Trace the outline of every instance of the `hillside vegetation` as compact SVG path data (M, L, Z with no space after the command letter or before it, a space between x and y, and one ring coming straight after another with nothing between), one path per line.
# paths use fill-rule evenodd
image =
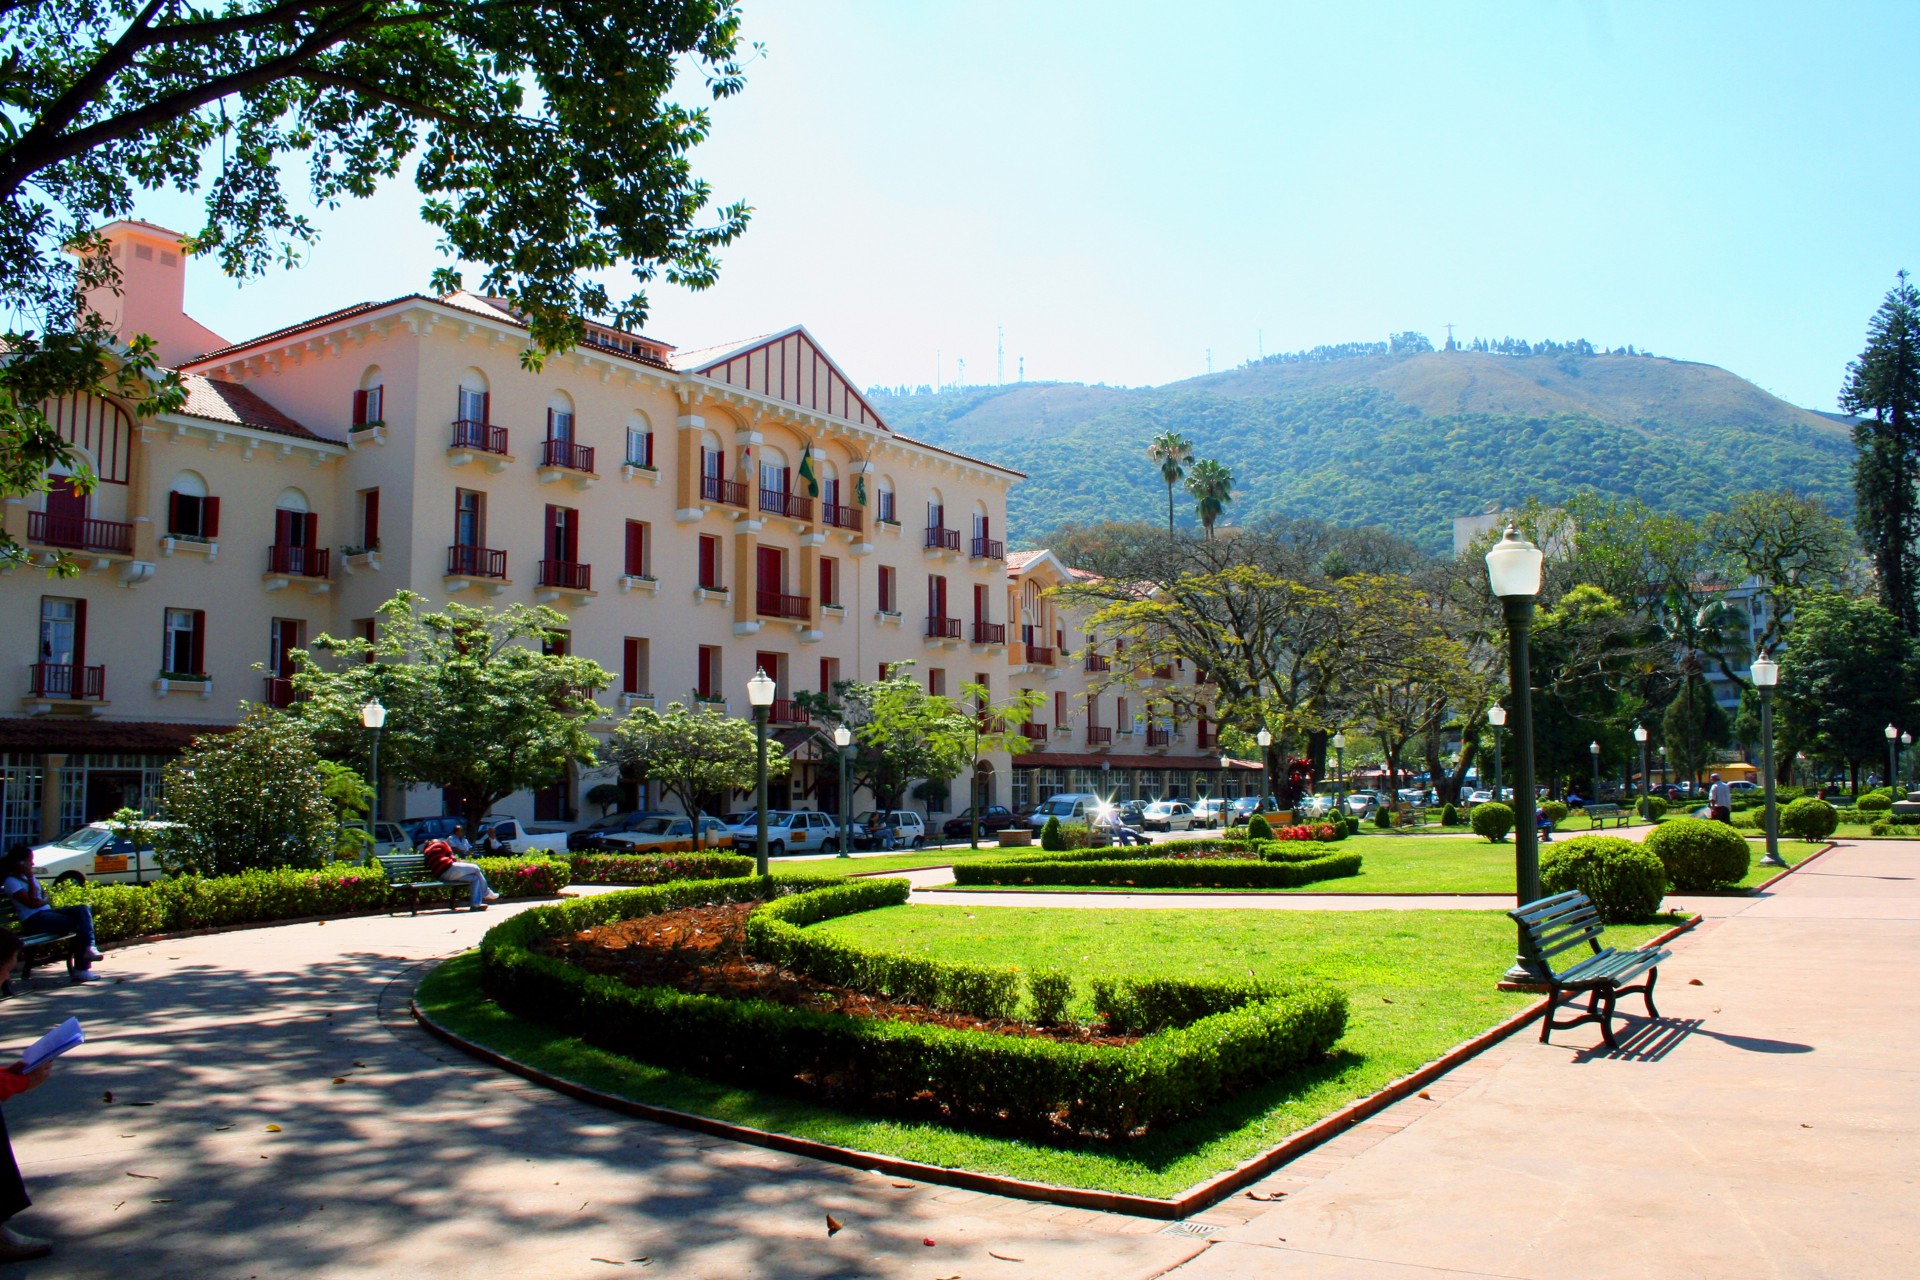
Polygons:
M1846 423L1787 403L1718 367L1640 355L1426 351L1317 358L1281 357L1162 387L1137 389L1033 383L915 395L871 394L875 408L897 432L1027 471L1010 499L1010 533L1028 544L1065 521L1164 517L1166 490L1144 453L1151 435L1168 428L1185 434L1199 457L1218 458L1236 477L1229 524L1274 514L1385 526L1436 552L1450 547L1450 519L1533 497L1554 503L1586 487L1694 516L1718 508L1736 491L1786 485L1818 497L1840 512L1848 506L1852 448ZM1193 501L1179 492L1176 517L1191 526Z

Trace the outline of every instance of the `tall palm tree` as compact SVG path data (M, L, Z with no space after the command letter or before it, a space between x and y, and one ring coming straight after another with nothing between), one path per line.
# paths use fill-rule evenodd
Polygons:
M1148 450L1149 459L1158 463L1168 490L1168 529L1172 534L1174 525L1173 489L1183 478L1185 466L1192 460L1193 452L1192 444L1176 431L1165 430L1153 438Z
M1185 486L1196 501L1196 514L1203 526L1209 539L1213 538L1215 524L1231 500L1232 472L1217 460L1203 459L1192 464Z

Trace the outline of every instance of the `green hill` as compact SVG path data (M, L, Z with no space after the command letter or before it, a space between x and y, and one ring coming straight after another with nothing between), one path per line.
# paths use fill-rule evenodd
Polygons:
M1697 515L1720 507L1733 492L1786 485L1848 508L1852 449L1845 421L1790 405L1720 367L1628 354L1428 352L1317 358L1281 357L1153 389L1032 383L925 394L870 393L876 410L900 433L1019 468L1030 476L1012 491L1011 536L1033 542L1062 522L1164 517L1166 490L1144 452L1156 431L1171 427L1232 469L1236 489L1230 523L1268 515L1315 516L1346 524L1381 524L1437 552L1450 546L1450 519L1533 497L1556 502L1586 487ZM1176 518L1191 525L1192 499L1176 493Z

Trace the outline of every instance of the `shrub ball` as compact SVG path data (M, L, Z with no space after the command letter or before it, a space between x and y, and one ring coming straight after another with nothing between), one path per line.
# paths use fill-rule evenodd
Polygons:
M1544 813L1552 825L1556 827L1565 820L1570 811L1568 806L1562 801L1549 799L1541 803L1539 807L1539 812Z
M1647 807L1647 816L1656 821L1665 815L1669 808L1669 803L1665 798L1658 796L1649 796L1644 800Z
M1067 848L1066 841L1058 815L1048 817L1042 829L1040 842L1042 850L1063 851Z
M1862 812L1881 812L1890 811L1894 796L1886 789L1882 788L1861 795L1854 806Z
M1459 816L1458 811L1454 804L1448 803L1442 807L1441 822L1443 826L1454 826L1459 825Z
M1662 861L1645 846L1624 838L1595 835L1578 837L1558 844L1541 861L1542 892L1552 894L1576 890L1588 895L1606 923L1627 923L1647 920L1657 912L1668 881Z
M1507 805L1495 802L1488 802L1474 806L1470 820L1473 831L1491 842L1501 842L1513 827L1514 819L1513 810Z
M1780 814L1780 827L1787 835L1806 840L1824 840L1832 834L1838 824L1838 815L1833 806L1816 798L1804 797L1791 802Z
M1247 839L1252 840L1271 840L1273 836L1272 828L1265 816L1256 812L1249 820L1247 832Z
M1734 886L1747 874L1751 863L1751 849L1744 837L1725 823L1682 817L1659 825L1647 838L1646 845L1665 866L1668 883L1675 892L1710 891Z

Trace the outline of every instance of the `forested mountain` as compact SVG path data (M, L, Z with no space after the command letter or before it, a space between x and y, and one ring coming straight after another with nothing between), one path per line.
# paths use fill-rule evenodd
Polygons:
M1029 383L918 394L869 393L875 409L900 433L1017 468L1030 475L1011 494L1009 536L1030 545L1062 522L1164 517L1167 489L1145 452L1151 436L1169 428L1187 436L1199 458L1218 458L1235 476L1228 524L1276 514L1385 526L1436 552L1450 547L1450 519L1533 497L1555 502L1587 487L1693 515L1718 508L1737 491L1785 485L1822 498L1839 514L1848 507L1852 448L1846 422L1789 404L1719 367L1636 354L1600 353L1587 344L1479 343L1488 348L1435 351L1417 335L1396 335L1394 344L1349 344L1270 358L1232 370L1152 389ZM1193 499L1176 491L1176 517L1193 525Z

